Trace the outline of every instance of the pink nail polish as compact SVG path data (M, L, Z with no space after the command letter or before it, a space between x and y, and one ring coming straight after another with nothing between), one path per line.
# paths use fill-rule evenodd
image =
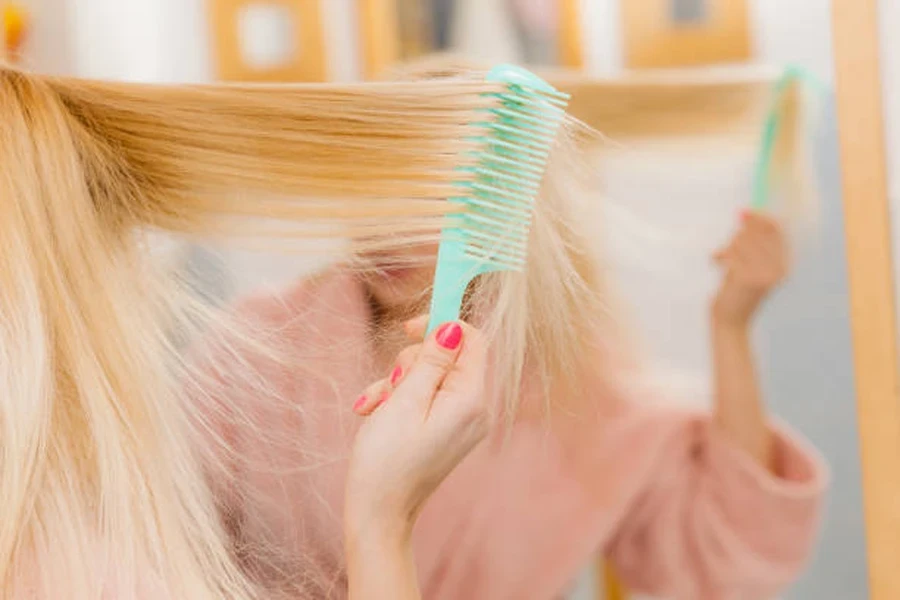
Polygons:
M398 365L394 369L390 377L390 382L392 386L396 384L400 379L402 377L403 373L402 367Z
M355 402L353 406L353 410L356 411L360 410L363 407L367 400L367 398L365 395L361 395Z
M744 209L740 211L739 216L741 221L745 221L750 216L750 212L748 209Z
M455 350L459 345L462 339L462 327L457 323L448 323L441 326L436 333L436 340L439 345L448 350Z

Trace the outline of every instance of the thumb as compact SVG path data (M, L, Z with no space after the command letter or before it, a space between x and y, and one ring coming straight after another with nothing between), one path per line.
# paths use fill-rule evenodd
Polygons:
M459 323L451 322L442 325L435 330L434 334L425 340L415 362L410 369L408 374L397 388L394 395L397 401L402 401L401 397L410 397L413 401L422 403L426 408L430 406L432 400L444 379L454 366L462 346L463 338L463 328Z
M713 262L718 265L721 266L728 261L732 253L732 249L731 244L718 250L713 253L712 258Z
M408 337L416 341L420 341L424 338L430 316L426 313L410 320L405 322L403 326Z

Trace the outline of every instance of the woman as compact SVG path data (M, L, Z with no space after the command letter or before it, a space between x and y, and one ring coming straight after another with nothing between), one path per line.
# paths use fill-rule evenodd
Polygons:
M816 453L789 431L769 423L754 370L749 331L758 307L788 273L788 255L783 233L772 217L747 213L731 243L715 256L725 273L711 310L715 400L712 415L641 402L638 390L621 388L601 374L592 380L591 411L552 414L552 423L524 412L509 431L500 424L447 479L424 510L414 534L417 567L426 599L549 599L558 597L595 552L607 552L630 589L682 600L772 597L796 577L811 552L827 477ZM332 402L366 388L352 408L360 415L387 413L415 371L416 346L398 353L403 333L421 336L424 319L403 325L404 316L420 308L434 267L396 267L396 260L374 277L360 278L340 268L277 294L257 296L243 305L241 313L273 330L303 358L303 372L263 357L249 358L274 395L291 401L257 404L247 412L255 426L232 432L239 464L238 538L245 546L277 548L279 573L298 563L290 557L315 556L315 568L341 598L340 522L333 512L342 503L347 451L356 427L345 418L350 407ZM289 440L302 439L315 445L316 454L294 450ZM230 404L246 404L248 396L237 390ZM369 460L395 463L393 457L366 455ZM316 377L315 373L340 373L337 379ZM411 252L425 256L434 248L420 247ZM597 365L596 373L607 373L609 365ZM385 377L365 387L379 372ZM387 492L403 484L401 475ZM247 432L264 430L265 439Z

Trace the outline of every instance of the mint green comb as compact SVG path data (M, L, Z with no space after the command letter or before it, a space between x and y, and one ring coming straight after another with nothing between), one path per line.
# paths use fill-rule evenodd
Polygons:
M460 168L475 177L459 184L464 193L450 200L464 209L447 217L449 221L442 230L431 304L428 333L441 324L459 319L465 291L472 280L481 274L497 271L523 271L526 263L528 237L536 198L556 134L564 118L569 96L557 90L527 70L511 65L498 65L487 74L486 80L506 84L506 91L487 94L500 102L487 110L487 120L472 124L486 131L474 139L483 146L474 156L477 160L476 166Z
M817 89L823 88L822 84L807 71L799 67L791 66L786 68L781 77L776 81L773 92L772 103L764 123L762 135L755 168L751 208L755 210L765 209L771 196L771 172L774 149L781 125L781 121L779 108L783 95L789 86L796 80L812 85Z

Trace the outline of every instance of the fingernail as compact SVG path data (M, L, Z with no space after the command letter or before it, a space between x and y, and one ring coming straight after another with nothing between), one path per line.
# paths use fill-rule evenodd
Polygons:
M391 385L395 385L399 380L402 376L403 372L402 367L398 365L394 369L390 377L390 381Z
M462 327L457 323L448 323L441 326L436 333L436 340L439 345L448 350L455 350L460 344L462 337Z
M356 411L360 410L364 405L366 403L367 399L366 395L361 395L355 402L353 406L353 410Z
M386 402L385 401L389 398L389 392L385 391L383 391L378 400L372 410L376 409Z
M742 209L739 214L739 218L743 221L747 219L750 215L750 211L747 209Z

